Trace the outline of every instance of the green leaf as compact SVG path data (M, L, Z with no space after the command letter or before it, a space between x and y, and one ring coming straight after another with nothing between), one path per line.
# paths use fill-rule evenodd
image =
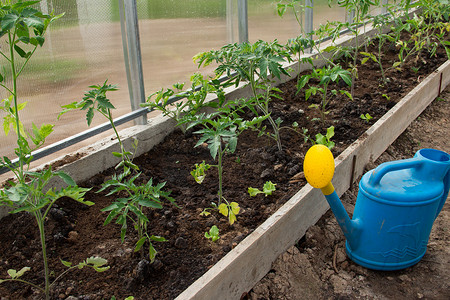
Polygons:
M252 197L256 196L258 194L263 193L263 192L256 188L249 187L248 190L249 195Z
M271 195L272 195L272 192L276 190L276 184L274 184L270 181L268 181L264 184L263 189L263 191L266 196Z
M218 208L219 212L220 213L225 216L228 216L228 208L226 204L225 203L221 203L223 204L220 204Z
M23 58L27 58L32 53L28 52L28 53L23 50L22 48L17 45L14 45L14 48L17 53Z
M26 9L25 7L21 13L22 16L24 17L28 17L33 15L37 13L39 13L39 11L35 9L30 7L26 7ZM36 1L37 3L41 1Z
M200 215L203 216L209 216L211 213L207 211L206 212L205 210L201 212Z
M103 258L99 257L95 257L93 256L91 257L86 259L86 263L95 266L103 266L107 264L107 260Z
M237 147L237 144L238 140L237 136L232 136L228 141L228 148L229 152L234 153Z
M319 133L317 134L316 135L316 143L319 144L326 145L326 140L325 136Z
M72 263L67 261L65 261L61 259L60 258L61 263L65 266L67 267L71 267L72 265Z
M147 239L147 237L142 237L142 238L137 241L139 242L137 242L135 247L134 252L138 252L142 247Z
M341 73L339 74L340 78L342 78L347 85L350 86L352 85L352 80L349 72L345 73Z
M396 62L393 64L393 68L396 68L401 65L401 62Z
M19 1L19 2L12 5L12 8L19 11L22 11L28 7L38 3L41 1L24 1L26 2Z
M86 118L88 126L90 126L92 122L94 115L94 108L92 107L91 106L88 110L87 115L86 113Z
M215 225L213 225L210 230L210 233L213 235L218 236L219 234L219 230L217 226Z
M310 80L310 76L309 75L305 75L303 76L298 80L297 87L298 90L302 89L309 81Z
M333 137L335 133L334 132L334 128L335 130L334 126L329 126L331 127L327 128L327 132L326 136L327 140L329 140Z
M75 181L73 180L71 176L66 173L62 171L59 171L55 172L55 175L59 177L68 185L74 187L77 185Z
M106 271L110 269L110 266L102 267L94 266L94 268L93 266L94 270L100 273Z
M42 36L38 36L30 38L30 43L35 46L39 46L38 45L42 47L45 41L45 38Z
M129 210L135 214L138 219L140 223L144 223L145 224L149 221L147 217L142 211L141 209L133 205L129 205Z
M29 267L23 267L22 269L17 272L16 270L10 269L7 271L11 278L15 279L19 278L26 272L31 270L31 268Z
M230 206L232 213L236 215L239 214L240 208L238 203L236 202L232 202L231 201Z
M142 199L138 201L138 204L142 206L149 207L149 208L162 209L163 207L160 203L147 199Z
M229 221L229 224L232 225L233 225L236 220L236 218L235 214L231 213L230 213L228 217Z
M17 271L13 269L9 269L7 272L10 277L14 279L16 277L17 273Z
M154 248L152 244L150 244L149 249L149 254L150 262L153 263L155 259L157 252L155 248Z
M115 109L115 108L109 100L110 99L102 98L97 98L97 102L98 101L100 107L108 109Z
M43 32L45 28L44 23L41 19L37 17L32 15L23 19L24 23L29 27L32 27L38 30L39 34L37 35L42 35Z
M7 31L13 28L15 24L15 23L19 18L19 16L15 14L11 13L10 13L6 15L1 19L1 27L2 31Z
M164 238L164 237L152 235L150 236L150 240L158 242L165 242L168 240Z
M116 157L121 158L123 157L123 154L118 152L112 152L112 155Z
M280 17L282 17L286 11L287 4L286 6L286 4L282 4L278 3L277 6L277 12Z
M48 136L53 132L54 125L50 124L42 124L39 130L40 135L45 139Z

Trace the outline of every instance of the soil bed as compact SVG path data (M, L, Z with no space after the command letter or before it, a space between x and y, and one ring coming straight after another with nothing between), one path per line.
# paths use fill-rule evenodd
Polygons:
M238 150L233 154L226 155L224 163L224 195L227 200L239 202L241 209L236 222L232 227L225 218L216 213L204 218L198 214L212 202L217 202L218 180L213 168L200 186L190 174L194 164L204 161L213 165L208 149L204 147L193 148L199 137L192 134L183 135L179 130L171 134L159 146L134 160L143 173L140 178L145 184L151 177L155 183L166 181L166 189L170 190L180 208L168 204L161 210L148 211L149 233L167 238L167 242L153 244L158 251L156 262L151 264L133 251L137 235L130 229L124 243L120 243L120 227L115 225L102 226L107 214L99 211L110 204L113 198L95 192L114 172L113 168L81 184L92 189L85 198L97 204L91 207L87 207L64 199L52 209L46 228L51 271L56 275L65 270L59 259L77 263L88 257L96 255L107 259L111 269L104 273L84 269L73 271L56 283L53 289L53 299L110 299L113 295L119 299L132 295L137 299L173 299L206 271L265 220L306 183L301 173L304 154L312 143L305 143L302 136L290 130L283 130L281 134L284 151L278 151L273 141L267 138L258 138L255 132L244 133L239 137ZM335 135L332 140L337 144L332 153L338 155L370 126L425 77L448 59L441 50L433 59L423 56L414 66L419 67L417 72L411 71L411 66L405 66L403 71L389 70L390 83L381 87L378 80L380 76L378 68L372 61L359 67L353 102L340 95L333 98L328 107L329 113L325 122L310 121L319 116L318 111L307 107L312 103L319 103L318 97L305 102L303 92L296 95L296 79L281 85L284 101L274 101L272 107L274 119L281 118L286 127L297 121L300 128L307 128L311 137L320 132L324 135L328 126L335 126ZM11 267L17 270L27 266L32 268L24 278L38 284L43 282L42 262L38 232L33 219L24 213L5 217L0 222L0 242L3 248L0 257L0 273L2 278ZM30 299L43 297L38 291L18 283L0 284L1 299ZM248 187L260 188L269 180L276 184L277 189L272 196L250 197L247 192ZM203 235L213 225L218 225L220 232L220 240L214 244ZM397 55L393 48L386 54L385 61L392 64ZM365 122L359 116L367 113L373 117L373 121Z

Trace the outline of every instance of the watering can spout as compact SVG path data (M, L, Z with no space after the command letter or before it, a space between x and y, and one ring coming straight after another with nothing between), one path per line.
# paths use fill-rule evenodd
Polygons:
M343 232L350 246L355 250L358 246L359 236L362 226L360 219L351 220L339 198L331 182L334 174L334 159L330 150L325 145L315 145L309 149L305 156L304 165L304 174L309 184L316 188L321 189Z

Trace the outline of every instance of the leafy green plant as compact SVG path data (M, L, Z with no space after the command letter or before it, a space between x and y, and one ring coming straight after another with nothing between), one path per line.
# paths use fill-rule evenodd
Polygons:
M272 193L276 190L276 184L272 183L271 181L267 181L263 186L263 190L262 191L256 188L249 187L248 190L249 195L251 196L255 196L258 194L265 194L266 197L273 194Z
M321 101L320 105L313 104L312 107L320 109L322 123L325 119L325 115L327 114L326 108L330 100L328 93L328 88L329 84L333 82L337 83L341 79L349 86L351 86L351 75L349 71L342 69L338 64L333 67L329 66L325 66L321 68L314 68L310 74L303 75L299 81L297 86L298 92L304 87L308 84L311 79L315 79L319 80L318 86L314 85L310 85L305 91L305 99L308 100L312 95L316 95L318 92L321 93ZM353 99L349 92L344 90L339 90L340 93L345 95L351 99ZM334 89L330 91L332 95L337 95L338 91Z
M113 129L120 147L120 152L111 153L122 160L115 168L123 168L123 172L119 175L115 174L112 179L107 181L98 192L100 192L111 189L107 195L120 194L126 194L126 197L115 199L113 203L101 211L109 213L103 225L109 224L112 220L116 219L116 223L122 225L121 230L121 240L123 244L128 226L127 220L131 220L138 235L138 240L136 243L134 251L143 253L143 247L147 242L148 246L148 254L151 262L153 262L157 253L152 242L163 242L167 240L163 237L152 235L148 233L148 219L144 212L144 208L155 209L159 209L163 208L162 203L163 198L174 204L175 200L169 196L170 192L163 191L164 183L153 186L153 178L149 179L146 184L136 184L141 173L137 173L139 169L137 165L132 162L133 157L133 153L125 149L125 147L115 126L111 110L115 108L105 94L109 91L117 91L117 86L107 84L107 80L101 85L93 85L89 87L93 89L88 91L80 102L74 102L68 105L63 106L64 110L60 115L76 109L87 110L86 117L89 126L92 122L95 112L99 113L107 119ZM136 139L133 147L137 146ZM132 170L137 174L132 175Z
M29 171L33 151L41 147L47 137L53 130L53 124L44 124L39 127L32 123L32 132L27 131L20 118L20 113L26 106L26 102L20 103L17 81L36 50L44 44L45 40L44 36L47 29L50 24L64 15L50 14L46 15L31 7L41 1L14 2L1 3L0 12L0 20L1 28L0 37L5 38L5 48L0 49L0 55L6 62L9 68L9 72L5 73L6 69L2 69L0 75L0 86L4 88L9 96L1 101L0 108L5 114L3 121L3 128L6 135L13 129L17 135L17 147L15 151L18 160L15 164L6 156L0 159L0 167L7 167L15 176L16 181L9 181L5 188L0 190L0 204L12 208L11 213L26 212L30 214L35 218L39 232L43 261L44 286L40 287L21 278L29 268L25 267L18 271L12 269L8 271L9 278L0 281L16 281L29 284L37 288L43 292L46 299L50 299L50 291L51 287L45 235L45 221L53 205L62 197L67 197L86 205L94 205L89 201L84 201L84 195L89 189L78 187L69 175L61 171L53 171L51 166L45 170L34 172ZM55 178L60 178L67 186L58 190L48 187L49 181ZM7 83L12 83L9 87Z
M201 162L203 163L197 164L196 162L194 170L192 170L190 174L191 174L197 183L201 184L205 178L206 176L206 171L212 166L210 165L205 163L205 161Z
M362 114L361 113L360 118L366 122L366 123L370 122L371 118L372 119L374 118L368 113L364 114Z
M334 149L335 144L331 139L334 135L334 126L329 126L331 127L327 128L327 132L325 136L320 133L316 134L316 144L321 144L326 146L331 150L333 147Z
M380 69L383 83L384 84L388 83L388 78L386 78L386 71L383 66L383 62L382 57L384 53L383 49L387 41L389 36L382 31L387 27L387 25L390 20L388 15L379 14L381 15L371 16L370 18L372 21L373 26L376 30L376 33L371 41L377 41L377 53L370 53L366 51L359 52L365 57L361 60L361 64L365 64L369 59L377 63Z
M391 97L390 96L386 94L382 94L382 98L383 97L388 101L390 101Z
M202 212L199 214L202 216L209 216L211 213L211 211L216 211L228 218L229 225L233 225L237 218L235 217L239 214L240 210L240 205L236 202L228 202L225 198L221 198L224 202L217 205L217 204L213 202L211 203L211 207L204 208Z
M344 26L342 22L328 21L323 24L319 24L318 28L311 32L306 32L303 25L302 19L302 15L308 7L304 1L305 0L279 0L277 4L277 13L282 18L289 10L293 15L300 28L300 35L295 38L289 39L285 47L292 56L298 56L299 61L313 64L311 58L306 57L302 57L306 50L316 50L318 56L329 64L334 65L333 57L330 58L324 55L324 52L332 52L339 48L332 45L327 47L326 49L320 49L320 41L326 38L330 38L333 43L336 38L340 36L340 32ZM299 74L300 72L300 63L299 65Z
M114 106L106 96L106 93L110 91L117 91L118 89L116 85L109 85L106 80L102 85L92 85L88 87L92 90L87 91L81 101L62 106L63 110L58 117L59 118L66 113L75 110L86 110L86 119L88 126L90 126L94 117L95 112L97 112L104 116L109 122L117 138L120 148L120 152L112 152L113 155L121 159L121 162L115 167L117 169L122 167L125 175L130 174L131 170L139 170L138 166L132 163L133 153L126 150L114 123L111 110L116 108Z
M149 96L146 103L141 105L143 107L147 107L161 111L164 116L167 116L175 121L182 131L185 132L186 128L179 123L184 114L195 115L203 108L208 107L217 108L221 106L225 100L225 94L222 88L227 87L218 80L206 80L201 73L196 73L190 77L191 83L191 88L183 92L184 84L178 83L173 85L172 88L162 89L154 93ZM206 101L209 94L214 94L218 97L218 102L212 101ZM175 101L174 96L178 99L183 99L183 101Z
M236 149L238 141L238 137L244 130L258 130L262 122L269 116L259 116L249 120L245 120L238 114L243 112L243 108L248 106L248 100L238 100L230 101L215 112L207 114L203 113L196 115L185 115L181 124L188 124L187 129L196 127L201 129L194 131L194 134L200 134L201 136L195 146L196 147L206 144L213 160L217 160L217 165L211 165L204 162L195 165L194 170L190 171L197 183L201 184L206 176L206 171L211 167L217 168L219 185L218 194L218 204L212 203L212 207L204 209L201 215L210 215L209 210L217 210L229 219L230 224L233 224L239 211L239 207L238 203L234 202L229 203L223 195L223 158L226 153L234 153Z
M198 126L201 128L193 133L202 135L194 147L197 147L206 143L212 158L217 161L217 165L196 164L195 168L191 173L198 183L202 183L205 176L205 171L211 167L216 167L218 171L219 183L219 189L218 193L219 199L218 203L220 204L223 198L223 158L226 153L234 153L237 147L238 137L243 131L251 129L256 130L260 127L261 123L268 117L266 116L255 117L251 120L245 120L239 116L238 111L241 110L240 102L229 102L227 105L215 112L209 114L203 113L193 116L186 116L182 122L188 124L187 129ZM248 105L245 102L244 106Z
M351 77L351 93L352 99L354 96L354 84L357 77L357 69L358 55L360 46L359 33L359 26L364 25L365 27L365 22L370 14L370 7L380 4L378 0L336 0L338 6L343 7L350 12L354 12L354 19L346 23L349 29L352 33L354 37L353 58ZM330 5L334 0L328 0Z
M389 40L397 45L398 49L398 61L395 62L392 67L401 70L406 62L409 58L414 58L414 61L418 61L424 51L432 57L436 55L437 48L440 46L444 47L448 58L450 58L450 43L446 38L450 32L449 19L450 10L448 0L437 1L429 0L421 0L416 2L412 6L416 6L422 8L422 13L419 15L414 14L412 18L407 17L402 20L398 20L396 26L392 28L393 30L389 36ZM410 36L406 39L402 39L400 35L403 31L409 32Z
M246 43L226 45L219 50L213 50L201 53L194 57L194 61L197 62L199 67L208 65L214 62L219 65L215 70L216 78L226 74L227 78L224 84L233 84L238 86L241 81L246 82L250 85L253 96L253 113L259 111L269 122L273 130L273 135L271 135L276 141L279 150L282 150L281 138L279 132L279 124L271 117L269 105L272 97L281 98L276 92L280 92L280 90L272 87L273 78L279 78L283 75L289 76L289 74L283 67L282 63L290 59L289 53L276 40L270 43L259 40L253 44Z
M210 239L213 241L211 242L215 242L219 239L220 239L218 226L214 225L210 228L209 232L205 232L204 236L208 239Z
M236 220L236 216L239 214L240 210L239 204L236 202L229 202L224 198L223 197L224 203L221 203L218 207L219 213L220 213L226 217L228 217L228 221L230 225L234 225L233 224Z
M145 207L153 209L163 209L162 200L163 198L174 204L175 200L170 196L170 192L163 191L166 182L153 186L152 177L146 184L138 185L134 183L142 173L138 173L129 179L124 179L121 175L113 175L112 179L107 181L98 192L112 188L107 196L115 194L119 195L125 193L126 197L117 199L110 205L101 210L109 213L103 225L107 225L115 219L117 224L122 225L121 230L121 241L124 242L128 226L127 221L131 221L138 234L138 240L136 243L134 251L137 252L142 250L145 243L148 242L148 253L151 263L155 259L157 252L152 243L153 242L166 242L165 238L149 234L147 230L149 220L142 209Z

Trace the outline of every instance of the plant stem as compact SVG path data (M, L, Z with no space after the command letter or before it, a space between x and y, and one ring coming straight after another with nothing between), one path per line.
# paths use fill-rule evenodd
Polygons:
M112 127L118 140L118 142L120 146L121 151L123 155L122 160L124 160L131 161L125 153L126 152L119 134L117 130L113 121L113 120L110 108L109 110L108 108L108 115L106 116L108 120L109 120Z
M24 180L23 161L23 150L21 146L21 140L22 138L20 130L20 122L18 109L17 92L17 76L15 66L14 43L15 45L15 30L12 36L10 32L8 35L9 41L10 59L11 73L12 71L13 88L12 92L14 104L15 111L14 112L18 139L17 140L19 156L19 166L18 179L20 183Z
M328 85L327 83L324 87L324 90L322 100L322 107L320 111L321 115L322 123L325 123L325 108L327 104L327 89Z
M382 55L382 47L384 43L381 39L382 38L380 34L379 39L379 45L378 58L378 62L380 67L383 83L386 83L387 81L386 77L382 63L381 57Z
M45 231L44 224L44 220L40 210L34 211L34 215L38 224L39 231L42 250L42 256L43 258L44 270L45 286L44 291L45 295L45 299L48 300L50 299L50 293L49 295L50 290L49 273L48 263L46 251Z
M223 171L222 160L223 152L222 148L222 144L220 142L219 146L218 155L218 165L217 163L219 182L219 190L218 194L219 198L219 204L220 206L223 197L222 180Z
M37 289L42 291L43 292L45 291L39 286L25 280L23 280L18 278L16 279L3 279L3 282L11 281L15 281L27 284Z
M259 103L258 97L256 89L256 83L253 76L250 76L250 83L252 91L253 94L256 100L257 106L263 113L264 115L268 116L267 120L268 119L270 123L273 128L275 137L279 151L282 151L281 139L278 128L275 122L268 112L268 107L264 107L261 103ZM268 102L268 98L269 96L268 95L265 97L267 102ZM253 74L253 73L254 72L250 73Z
M138 241L140 241L144 234L143 235L143 230L144 224L143 226L144 221L139 218L138 218L137 222L138 226L137 225L138 233ZM140 251L141 259L145 258L144 257L144 254L143 247L141 247ZM141 207L139 210L142 211Z

